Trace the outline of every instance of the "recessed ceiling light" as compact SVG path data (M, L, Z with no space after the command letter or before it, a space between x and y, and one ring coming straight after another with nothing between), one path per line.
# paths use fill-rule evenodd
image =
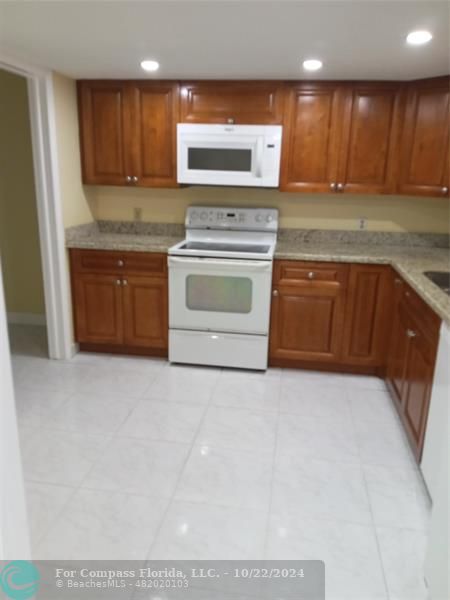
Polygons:
M159 66L159 62L152 60L143 60L140 64L140 65L145 71L152 72L158 70Z
M303 68L306 70L311 71L315 71L321 69L323 64L321 60L315 59L310 59L303 61Z
M419 30L408 33L406 40L408 44L413 45L420 45L428 43L432 39L432 35L429 31L423 30Z

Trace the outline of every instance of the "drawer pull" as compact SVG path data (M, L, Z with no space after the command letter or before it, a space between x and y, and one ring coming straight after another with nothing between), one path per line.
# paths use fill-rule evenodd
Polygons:
M443 186L445 187L442 187L442 194L444 194L444 195L448 193L449 190L447 186Z
M402 281L401 279L397 278L395 278L395 284L397 285L401 285Z
M117 266L122 267L124 266L124 261L122 260L118 260L117 262Z
M276 290L273 290L272 295L275 297L277 297L279 294L278 290L274 289Z
M308 279L310 279L310 280L314 279L315 275L316 274L312 271L308 273Z
M123 286L127 286L128 284L128 282L125 278L123 281L122 279L122 284Z
M122 282L120 281L122 280L118 279L116 281L116 285L119 286L120 286Z
M412 331L414 330L408 329L406 333L409 338L415 338L417 336L416 332Z

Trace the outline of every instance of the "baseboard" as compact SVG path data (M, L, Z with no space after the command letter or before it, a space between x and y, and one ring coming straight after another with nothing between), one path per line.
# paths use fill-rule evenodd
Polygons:
M11 312L7 312L7 320L9 324L37 325L46 326L46 318L44 314L25 313Z

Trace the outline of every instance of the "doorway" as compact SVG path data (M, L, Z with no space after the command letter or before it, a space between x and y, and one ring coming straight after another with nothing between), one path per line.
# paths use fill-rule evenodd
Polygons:
M0 163L2 167L0 178L0 254L2 259L5 299L11 351L15 354L48 357L48 348L46 324L46 314L36 198L27 81L25 77L0 69L0 132Z

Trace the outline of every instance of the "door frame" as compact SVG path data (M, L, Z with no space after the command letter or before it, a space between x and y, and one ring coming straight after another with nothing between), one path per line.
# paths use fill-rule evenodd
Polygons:
M49 355L53 359L70 359L77 349L72 338L68 267L66 255L64 226L62 210L57 144L53 81L51 71L23 63L15 59L0 54L0 69L25 77L27 81L29 112L30 117L35 188L44 289Z

